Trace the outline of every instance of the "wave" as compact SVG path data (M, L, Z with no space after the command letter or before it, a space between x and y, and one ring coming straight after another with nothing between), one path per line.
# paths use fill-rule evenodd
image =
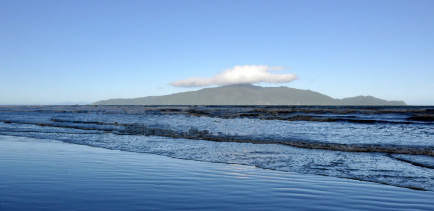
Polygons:
M434 147L428 146L397 145L389 144L362 144L334 143L311 140L306 140L267 134L251 136L245 135L232 135L224 134L220 132L214 133L207 130L200 130L193 127L188 130L174 130L164 125L148 125L136 123L132 124L118 123L119 122L107 123L107 122L67 120L56 118L52 118L50 123L34 123L18 121L2 121L11 124L31 124L43 127L52 127L85 130L93 130L103 132L109 132L118 135L133 135L156 136L175 138L191 139L196 140L204 140L218 142L233 142L259 144L276 144L290 146L299 148L316 149L341 151L352 152L373 152L395 154L425 155L430 156L434 156ZM22 130L25 132L34 130Z
M160 128L158 126L148 126L141 124L126 124L124 130L120 131L120 134L137 135L144 135L148 136L152 135L157 136L161 136L173 138L196 139L221 142L234 142L260 144L278 144L301 148L318 149L343 151L352 152L375 152L399 154L423 155L434 156L434 147L420 146L391 145L369 144L352 144L330 143L308 140L300 140L280 137L278 136L242 136L219 134L212 134L207 130L200 130L192 128L188 131L176 131L168 129Z
M408 187L418 187L428 190L434 190L432 164L434 157L432 122L428 121L434 110L429 111L425 108L390 107L377 108L289 107L179 106L166 107L160 106L118 106L24 107L4 108L0 107L0 134L58 140L69 143L118 150L162 155L182 159L248 165L267 169L350 178Z

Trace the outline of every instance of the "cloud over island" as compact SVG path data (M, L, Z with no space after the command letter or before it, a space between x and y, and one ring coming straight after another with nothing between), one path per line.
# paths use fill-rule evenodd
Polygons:
M195 77L177 81L170 83L172 86L183 87L202 87L216 85L248 84L258 83L262 82L273 83L273 84L289 82L298 78L295 74L279 74L271 73L271 71L284 70L284 68L279 66L275 67L263 65L244 65L242 66L235 66L231 69L227 69L216 75L210 78L201 78Z

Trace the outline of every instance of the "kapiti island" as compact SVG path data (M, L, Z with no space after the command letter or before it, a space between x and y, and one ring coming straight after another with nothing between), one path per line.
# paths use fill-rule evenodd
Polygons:
M211 88L206 88L196 91L190 91L160 96L153 96L125 99L113 99L98 101L92 105L300 105L345 106L403 106L408 105L403 101L389 101L369 96L361 96L337 99L331 97L314 91L291 88L285 86L277 87L264 87L247 84L237 84Z

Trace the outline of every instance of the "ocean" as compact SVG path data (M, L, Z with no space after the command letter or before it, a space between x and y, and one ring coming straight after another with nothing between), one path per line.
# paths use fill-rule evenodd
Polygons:
M204 165L214 163L252 167L282 174L315 175L381 184L413 191L434 191L434 107L423 107L405 106L401 107L301 106L90 106L0 106L0 135L59 141L70 144L128 152L156 155L185 160L201 161Z

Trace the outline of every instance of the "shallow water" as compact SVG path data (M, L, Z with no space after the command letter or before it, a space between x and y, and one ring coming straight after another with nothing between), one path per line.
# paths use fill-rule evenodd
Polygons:
M434 207L434 193L395 187L366 182L314 175L268 170L242 165L210 163L176 159L143 153L135 153L91 147L55 141L4 136L0 137L0 210L222 210L286 210L290 209L307 210L430 210Z
M433 121L421 121L414 117L429 118L434 110L432 107L246 107L217 106L199 107L180 106L176 107L138 106L19 106L15 107L0 107L0 134L45 139L53 139L75 144L140 153L148 153L183 159L232 164L239 164L281 171L332 176L434 191L434 126ZM132 127L136 129L151 128L154 132L153 136L133 133L125 128ZM189 136L190 129L197 131L206 131L211 135ZM225 142L226 137L241 138L243 143ZM300 148L284 145L288 143L305 144ZM294 116L298 118L302 116L301 120L294 121ZM275 144L252 144L257 142ZM218 142L208 140L218 138ZM319 145L321 149L312 149ZM174 139L173 134L180 136ZM329 118L325 123L323 118ZM364 153L359 150L367 149Z

